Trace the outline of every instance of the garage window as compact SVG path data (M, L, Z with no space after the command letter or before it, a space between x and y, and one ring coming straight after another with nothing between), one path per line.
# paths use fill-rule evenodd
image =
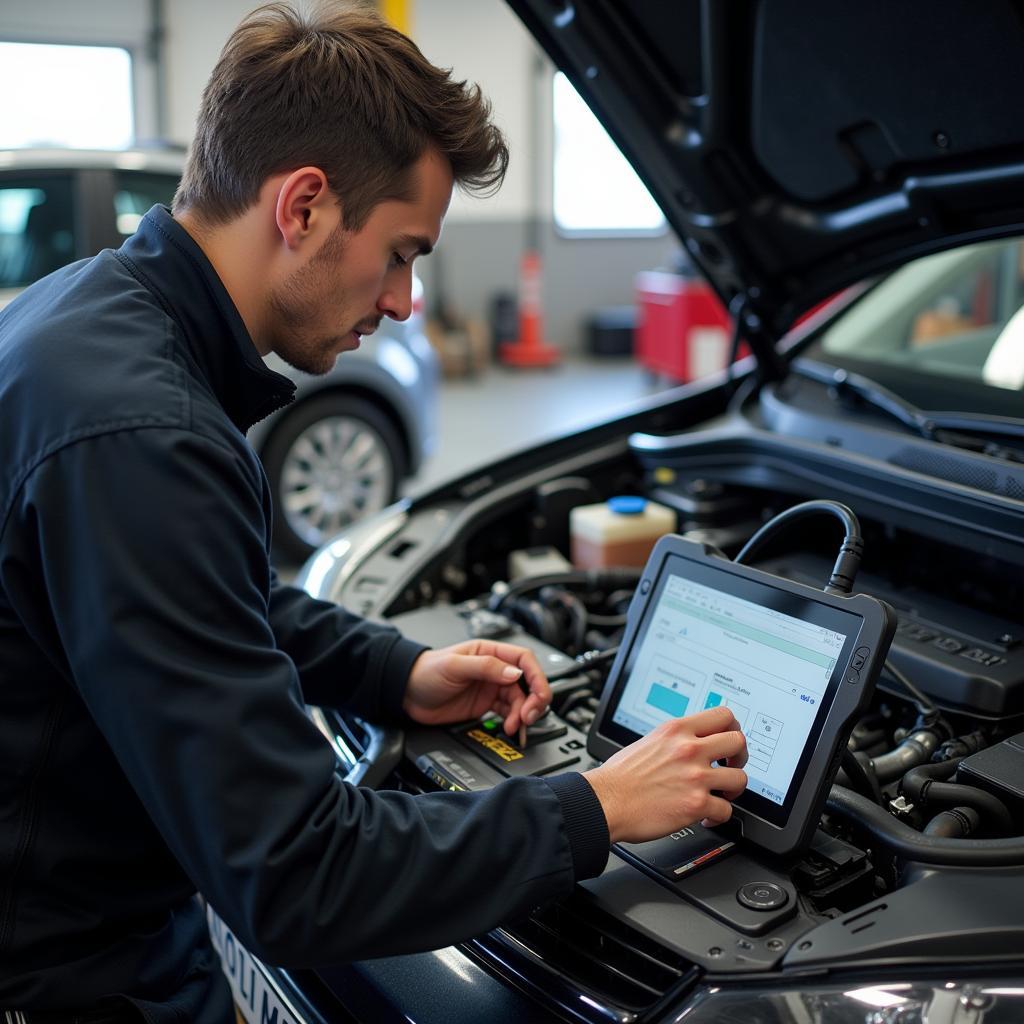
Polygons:
M654 234L665 230L665 218L650 193L581 97L563 73L556 73L553 86L554 144L554 217L557 228L567 234Z
M134 131L131 57L125 49L116 47L36 44L0 42L0 96L5 97L3 116L0 120L0 148L47 146L108 149L126 148L132 144ZM30 99L26 98L26 84L30 84Z

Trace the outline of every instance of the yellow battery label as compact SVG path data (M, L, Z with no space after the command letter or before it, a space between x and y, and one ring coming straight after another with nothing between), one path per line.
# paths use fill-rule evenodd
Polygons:
M503 740L480 729L472 729L466 735L490 750L506 762L511 762L524 758L523 753Z

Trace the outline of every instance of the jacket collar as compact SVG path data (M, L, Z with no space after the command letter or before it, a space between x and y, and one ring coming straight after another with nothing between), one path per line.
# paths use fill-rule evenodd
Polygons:
M290 379L269 369L262 360L230 296L200 247L164 206L156 205L144 216L136 232L120 247L119 256L128 260L168 314L180 325L194 361L228 416L243 434L255 423L294 399L295 385Z

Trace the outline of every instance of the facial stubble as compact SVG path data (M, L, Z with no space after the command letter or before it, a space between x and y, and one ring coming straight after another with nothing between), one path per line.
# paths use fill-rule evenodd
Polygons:
M340 223L305 265L292 273L281 288L272 292L269 298L269 307L275 315L277 328L271 349L286 362L300 371L320 376L331 370L347 333L344 322L337 325L344 333L325 335L315 333L325 305L344 310L344 288L335 275L346 248L345 231Z

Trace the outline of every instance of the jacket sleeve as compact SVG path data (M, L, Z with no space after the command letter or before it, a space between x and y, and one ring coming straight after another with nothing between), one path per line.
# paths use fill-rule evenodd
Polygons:
M269 569L265 553L258 477L239 452L186 431L155 429L118 432L73 444L50 456L29 478L15 509L21 540L37 559L70 677L171 851L195 884L249 949L269 962L299 966L436 948L470 936L568 891L576 879L599 873L607 857L608 835L598 801L581 775L508 781L486 794L410 794L353 789L337 775L334 754L304 713L295 664L277 644L268 620ZM342 690L356 692L359 675L394 648L372 652L340 672Z
M412 665L425 646L403 638L394 628L369 622L331 603L314 599L300 589L280 583L272 571L270 588L268 618L277 645L294 662L307 703L347 708L372 721L383 723L404 721L401 706ZM365 672L352 672L352 666L366 665ZM346 673L339 672L340 664L350 667Z

